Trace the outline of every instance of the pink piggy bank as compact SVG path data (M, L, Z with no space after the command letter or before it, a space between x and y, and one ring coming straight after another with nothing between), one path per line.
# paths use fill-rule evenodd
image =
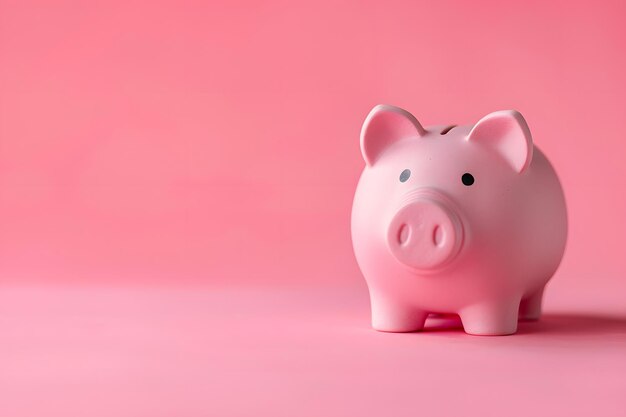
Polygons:
M361 149L366 165L358 184L352 208L352 237L355 256L369 287L373 327L378 331L405 332L422 330L429 313L458 313L467 333L478 335L503 335L516 333L518 319L539 319L544 287L555 272L564 252L567 233L567 219L564 195L555 171L543 153L533 144L530 131L522 115L515 111L499 111L488 115L473 126L435 126L424 128L407 110L380 104L370 112L361 130Z

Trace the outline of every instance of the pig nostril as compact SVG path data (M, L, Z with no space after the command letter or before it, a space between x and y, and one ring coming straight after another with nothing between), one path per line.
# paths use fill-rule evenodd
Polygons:
M402 224L398 232L397 239L399 244L401 245L405 245L408 241L410 237L410 234L411 230L409 225L405 224Z
M433 234L432 237L434 245L439 247L443 245L445 236L443 228L438 225L436 225L433 230Z

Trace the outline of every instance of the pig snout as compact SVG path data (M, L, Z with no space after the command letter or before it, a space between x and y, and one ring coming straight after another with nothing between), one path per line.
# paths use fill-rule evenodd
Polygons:
M415 193L404 201L393 217L389 225L387 238L390 251L398 261L410 267L423 270L436 269L449 263L458 253L463 242L463 227L459 217L444 196L429 190Z

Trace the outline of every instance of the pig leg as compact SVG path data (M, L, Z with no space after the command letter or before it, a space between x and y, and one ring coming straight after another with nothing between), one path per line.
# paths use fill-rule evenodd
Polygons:
M520 320L539 320L542 310L542 300L543 296L544 288L541 289L523 298L520 304L519 315Z
M465 332L474 335L506 335L515 333L517 329L518 314L520 302L518 298L511 300L489 301L464 308L459 313Z
M376 330L386 332L411 332L423 329L428 313L415 308L415 307L403 305L397 301L391 300L387 300L383 297L376 295L371 296L372 327Z

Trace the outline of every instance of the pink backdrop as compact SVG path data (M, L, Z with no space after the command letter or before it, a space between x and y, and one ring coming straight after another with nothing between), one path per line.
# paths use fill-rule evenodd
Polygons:
M363 118L376 103L396 104L413 112L423 124L472 123L491 111L512 107L523 112L536 140L559 172L569 205L570 235L567 252L546 301L553 315L539 332L514 336L545 353L540 371L558 357L557 373L534 394L565 386L559 393L585 392L589 402L578 404L572 411L626 409L615 387L626 384L625 338L626 248L626 141L622 132L626 102L626 5L623 1L415 2L207 2L173 1L58 2L1 0L0 5L0 286L1 333L0 386L8 395L0 403L2 415L37 415L38 405L19 406L34 393L51 397L41 403L59 412L87 410L93 401L60 401L58 396L76 389L83 399L103 393L125 405L102 412L158 415L149 398L171 392L171 377L221 395L206 404L194 389L173 393L163 411L244 415L256 404L292 416L308 393L318 396L327 416L339 401L332 386L350 387L342 399L363 412L410 404L390 394L410 381L417 390L427 390L425 382L437 380L436 353L444 349L462 376L451 385L465 393L459 406L470 406L483 388L496 390L506 373L490 368L490 353L511 357L522 377L511 390L533 385L525 351L506 351L514 342L493 342L486 351L454 328L439 335L382 336L368 331L367 294L350 248L349 215L352 196L362 165L357 138ZM154 297L173 309L192 301L166 298L158 289L206 291L208 311L186 307L175 316L194 315L194 324L171 327L181 346L159 331ZM242 340L223 337L239 330L248 317L285 332L253 333L263 348L240 351ZM353 339L342 336L345 358L320 347L344 326L366 332ZM467 351L449 351L452 339L462 341L485 362L460 372ZM250 384L249 403L231 402L236 371ZM135 297L145 309L128 308L127 296L92 289L105 287L143 289ZM125 398L118 383L154 381L136 396ZM199 362L214 378L205 382L192 370L207 351L220 363ZM318 325L310 331L291 328L283 315L310 319ZM259 368L228 368L223 359L253 358ZM378 396L369 396L360 370L370 366ZM125 329L103 342L91 324ZM313 361L298 343L307 338L323 355ZM560 356L558 346L573 339L584 349ZM140 358L146 345L162 346L147 365ZM288 399L284 409L260 399L279 393ZM598 386L584 388L584 382L598 369L605 373ZM463 391L480 369L490 369L474 390ZM176 371L158 366L174 353L180 361ZM216 334L197 341L192 334L212 326ZM361 362L347 354L371 342ZM418 367L413 351L430 357L428 368ZM600 342L615 347L593 363ZM440 393L422 400L434 408L444 399ZM227 287L229 303L209 301ZM377 387L375 380L397 377L396 385ZM276 364L276 347L293 362ZM147 330L143 340L134 330L153 326L155 336ZM348 306L335 315L329 314L336 302ZM112 368L82 366L86 363L110 363ZM414 368L394 374L406 360ZM206 343L206 350L193 350L194 343ZM241 316L228 309L241 304ZM328 324L330 334L315 319ZM557 394L551 406L559 410Z

